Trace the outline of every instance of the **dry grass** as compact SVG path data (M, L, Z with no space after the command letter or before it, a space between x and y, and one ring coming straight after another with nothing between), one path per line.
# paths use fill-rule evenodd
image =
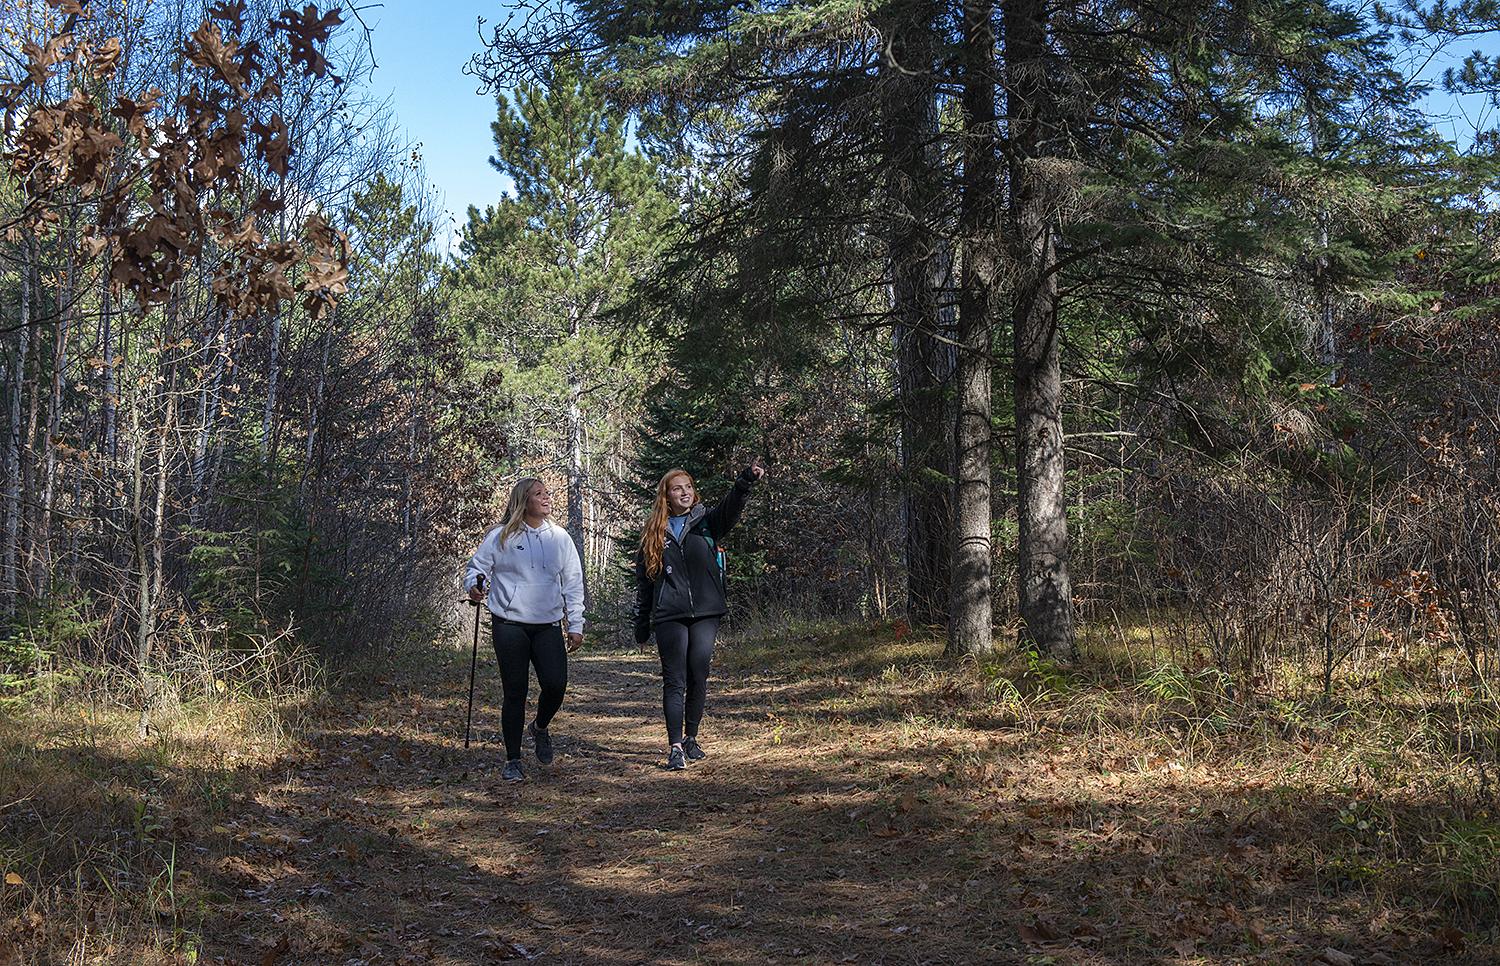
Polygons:
M304 656L288 658L267 651L200 667L192 654L153 677L146 738L141 739L141 686L127 680L88 673L58 674L66 686L39 689L30 705L0 707L0 864L5 876L0 896L0 963L152 963L196 961L205 921L222 896L196 875L199 834L236 812L245 793L262 787L275 762L287 753L320 693L320 671Z
M956 669L938 659L936 643L882 627L810 628L727 642L721 650L704 738L712 757L682 774L665 773L654 657L636 652L586 652L573 662L569 701L555 727L559 760L518 787L498 781L494 665L482 666L476 749L461 749L468 648L447 642L406 656L325 705L290 744L268 729L251 701L186 707L178 723L143 745L125 717L30 716L4 725L3 785L30 796L3 813L5 859L26 881L3 892L3 926L13 962L465 963L531 958L560 963L1074 963L1343 962L1492 962L1500 953L1494 780L1500 720L1491 706L1410 670L1345 681L1337 703L1302 694L1288 674L1274 696L1249 697L1217 671L1181 669L1137 648L1128 656L1100 651L1072 673L1019 657Z

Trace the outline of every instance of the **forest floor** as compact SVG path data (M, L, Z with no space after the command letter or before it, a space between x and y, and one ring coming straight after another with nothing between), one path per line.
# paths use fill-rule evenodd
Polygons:
M552 729L559 753L549 768L527 757L527 782L502 783L494 657L480 665L475 747L463 750L468 641L443 642L370 671L285 723L264 747L229 750L209 732L181 731L146 761L97 725L87 738L63 719L22 754L14 725L0 736L4 887L0 894L0 966L45 962L476 963L510 960L585 964L934 963L1475 963L1500 961L1496 897L1500 835L1489 778L1497 736L1445 712L1372 691L1368 706L1235 705L1209 676L1172 672L1088 678L1017 657L990 668L951 668L934 644L883 625L722 643L702 739L709 757L681 774L665 771L657 662L644 651L588 649L573 657L568 701Z

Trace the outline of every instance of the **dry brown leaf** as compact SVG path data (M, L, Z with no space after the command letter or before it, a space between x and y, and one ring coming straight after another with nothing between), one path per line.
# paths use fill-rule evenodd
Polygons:
M327 73L328 63L318 49L318 45L328 40L333 28L342 23L341 15L337 7L321 17L314 5L308 3L300 14L290 9L283 10L281 16L270 24L273 29L284 32L292 50L293 61L302 65L305 72L313 76L322 77Z
M261 966L275 966L290 949L290 941L289 936L283 935L272 948L267 951L261 958Z
M1462 931L1452 926L1445 926L1435 931L1434 937L1445 950L1451 952L1461 952L1466 944L1466 936Z

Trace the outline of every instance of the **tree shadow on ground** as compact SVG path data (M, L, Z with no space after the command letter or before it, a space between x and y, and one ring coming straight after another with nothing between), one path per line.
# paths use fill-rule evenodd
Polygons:
M203 863L225 898L204 925L208 956L247 962L472 962L509 958L562 963L1063 963L1308 962L1329 946L1364 962L1488 962L1495 952L1458 910L1432 906L1432 895L1404 895L1388 849L1340 822L1350 802L1308 786L1272 790L1199 785L1173 775L1119 784L1058 759L1012 760L993 778L973 782L944 764L939 751L899 745L874 723L855 722L839 738L780 741L754 681L718 694L706 740L713 757L682 774L664 773L654 661L631 653L576 658L570 702L556 725L559 760L518 786L498 781L499 749L458 747L466 694L455 662L327 722L300 758L280 763ZM1375 794L1363 806L1398 829L1423 804ZM484 687L475 714L495 714Z
M1132 772L1099 768L1099 751L1064 729L1042 734L1008 724L957 731L913 726L927 706L851 699L857 689L879 681L880 668L799 674L733 665L716 682L704 740L712 756L683 774L664 772L659 678L652 654L590 653L574 659L570 699L554 727L560 757L548 768L527 760L529 781L517 786L499 781L498 683L489 664L479 678L474 718L481 741L462 749L469 658L465 648L340 696L297 750L270 763L206 765L135 777L161 792L95 810L100 826L76 829L74 848L135 835L142 856L177 858L172 906L146 912L202 940L201 960L243 963L464 963L533 959L554 963L1082 963L1310 962L1329 947L1364 962L1494 962L1493 897L1425 863L1420 835L1434 803L1412 793L1366 786L1353 795L1303 782L1267 786L1246 769L1161 763ZM93 749L40 749L39 775L75 771L105 777L141 767ZM4 812L5 835L19 839L57 823L75 789L37 789L31 808ZM196 811L156 812L175 787L183 797L219 796ZM157 874L145 861L125 875Z

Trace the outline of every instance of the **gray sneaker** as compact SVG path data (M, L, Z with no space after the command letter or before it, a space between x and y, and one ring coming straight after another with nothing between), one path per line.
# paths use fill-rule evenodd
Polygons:
M687 766L683 748L677 745L672 745L669 750L667 765L668 770L685 770Z
M551 764L554 758L553 746L548 733L546 729L538 729L534 721L528 725L527 735L533 739L536 758L542 765Z
M684 740L682 745L686 758L692 761L696 761L705 759L706 755L694 736L688 736Z
M520 782L524 780L524 773L520 759L511 759L506 762L503 769L501 778L508 782Z

